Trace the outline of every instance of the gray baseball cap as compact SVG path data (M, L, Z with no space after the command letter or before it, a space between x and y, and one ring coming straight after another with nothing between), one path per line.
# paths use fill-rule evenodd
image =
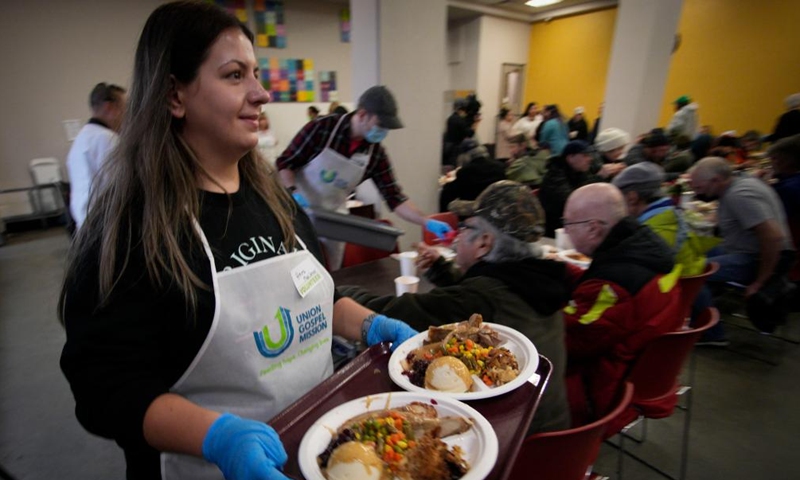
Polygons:
M378 125L383 128L390 129L396 129L403 128L403 124L397 116L398 110L396 102L391 92L384 86L373 86L365 91L358 100L357 108L362 108L369 113L377 115L379 120Z
M656 164L648 161L644 161L633 165L626 168L612 180L612 184L623 191L632 186L640 186L644 188L659 188L664 180L664 172L663 168Z

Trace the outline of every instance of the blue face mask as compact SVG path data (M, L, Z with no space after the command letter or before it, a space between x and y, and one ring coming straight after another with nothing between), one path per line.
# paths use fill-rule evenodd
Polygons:
M365 135L364 137L367 142L375 144L380 142L385 139L388 133L388 129L382 128L377 126L373 126Z

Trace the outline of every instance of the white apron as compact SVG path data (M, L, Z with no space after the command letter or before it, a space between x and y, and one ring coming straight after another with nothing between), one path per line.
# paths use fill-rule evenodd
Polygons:
M220 412L229 412L243 417L266 422L333 373L331 350L334 284L329 274L308 250L297 251L231 270L217 273L212 253L204 235L200 232L211 265L216 304L213 321L206 340L188 369L170 390L203 407ZM223 480L223 475L215 465L193 456L166 453L161 455L162 479ZM301 265L321 276L314 287L302 298L290 273Z
M348 197L355 189L362 179L374 149L374 143L366 153L355 153L349 158L330 148L331 143L342 123L347 116L343 115L332 132L324 149L303 168L295 173L297 190L304 196L311 206L342 213L347 213L344 206ZM327 259L330 270L336 270L341 267L344 251L344 242L322 238L321 242L326 249Z

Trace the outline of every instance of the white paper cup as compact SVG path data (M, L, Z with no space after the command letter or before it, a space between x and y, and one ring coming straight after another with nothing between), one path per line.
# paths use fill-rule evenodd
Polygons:
M418 257L418 252L414 251L408 251L397 254L397 258L400 263L401 276L407 276L411 277L416 276L417 271L415 263Z
M574 247L570 239L568 234L566 233L564 228L560 228L555 230L556 238L555 236L556 243L556 247L560 250L566 250L573 249Z
M419 277L413 276L402 276L395 278L396 294L399 297L405 293L417 293L420 280Z

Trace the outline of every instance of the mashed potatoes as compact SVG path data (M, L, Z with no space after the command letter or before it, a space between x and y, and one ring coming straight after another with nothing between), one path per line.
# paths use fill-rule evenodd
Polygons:
M461 393L469 391L472 387L473 381L471 374L465 364L457 358L449 356L445 356L434 359L428 367L425 376L425 384L426 388L445 392L456 393Z
M383 463L372 448L359 442L352 441L342 444L333 451L329 460L326 474L327 480L381 480L383 477L384 465Z

